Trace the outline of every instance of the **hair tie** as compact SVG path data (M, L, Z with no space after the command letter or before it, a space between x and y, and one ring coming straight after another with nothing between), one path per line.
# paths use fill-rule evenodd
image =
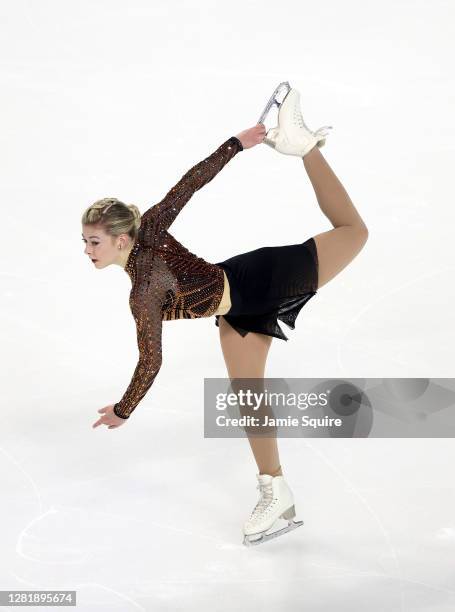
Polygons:
M108 203L107 207L104 208L101 214L103 215L109 210L112 205L113 207L114 202L113 202L109 204Z

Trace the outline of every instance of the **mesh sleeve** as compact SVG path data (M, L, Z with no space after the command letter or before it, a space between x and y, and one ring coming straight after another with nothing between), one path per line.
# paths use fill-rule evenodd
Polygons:
M231 137L208 157L191 168L166 195L163 200L153 206L142 215L141 229L143 233L144 244L152 244L153 235L158 229L167 230L194 193L213 179L220 171L243 147L240 141L235 137Z
M113 413L122 418L128 418L152 385L162 365L162 319L161 314L162 300L158 297L161 293L152 283L148 283L146 289L142 288L137 289L131 304L131 308L136 324L139 359L131 381L126 391L120 401L114 405Z

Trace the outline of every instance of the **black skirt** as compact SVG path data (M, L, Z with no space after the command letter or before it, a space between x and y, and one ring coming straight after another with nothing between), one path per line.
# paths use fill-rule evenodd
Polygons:
M250 332L261 333L288 341L278 322L278 318L290 328L294 330L296 319L302 307L317 293L318 283L318 260L315 240L311 238L302 243L291 245L264 247L234 256L216 264L226 272L230 286L231 309L224 315L215 315L215 324L219 327L218 316L223 316L230 325L243 337Z

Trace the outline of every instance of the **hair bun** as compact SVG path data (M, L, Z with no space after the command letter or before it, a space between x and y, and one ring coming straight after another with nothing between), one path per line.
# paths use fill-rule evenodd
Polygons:
M141 214L137 206L133 204L128 205L114 197L108 197L96 201L85 211L82 217L82 224L90 225L101 224L107 234L113 236L117 236L123 233L127 233L133 240L137 237L138 231L141 225Z

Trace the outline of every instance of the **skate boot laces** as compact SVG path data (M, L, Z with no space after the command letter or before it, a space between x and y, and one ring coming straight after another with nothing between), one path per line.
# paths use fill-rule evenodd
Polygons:
M332 126L324 126L320 128L314 132L311 131L305 123L302 115L300 105L296 102L293 109L293 118L294 124L299 125L297 126L306 130L311 134L316 137L324 137L328 135L330 129L333 129Z
M303 118L299 104L295 103L297 104L294 104L293 112L293 116L294 124L295 124L311 133L311 131L305 123L303 119Z
M273 488L271 483L269 484L258 484L255 488L260 490L260 498L253 511L251 515L250 520L252 521L258 518L263 514L273 501Z

